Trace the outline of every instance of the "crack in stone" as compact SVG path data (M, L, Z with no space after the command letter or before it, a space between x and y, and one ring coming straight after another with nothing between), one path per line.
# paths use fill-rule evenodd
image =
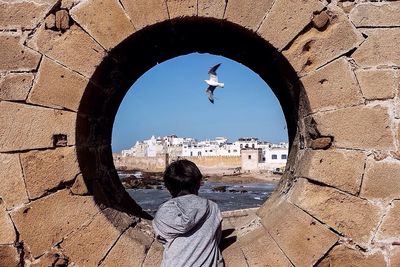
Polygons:
M166 8L168 16L168 19L171 20L171 18L168 5L168 0L164 0L164 1Z
M393 208L392 205L394 201L393 199L386 207L384 211L383 210L382 215L378 224L376 230L375 230L373 235L371 241L374 242L377 234L385 218L392 208Z
M364 162L363 171L361 178L360 184L357 194L358 198L360 196L364 180L365 173L366 171L366 167L368 158L366 157Z
M129 229L129 227L125 229L120 233L120 234L115 241L108 250L105 254L100 260L97 265L98 266L100 266L102 263L107 257L111 251L121 238L124 233Z
M264 16L263 17L261 21L257 27L255 31L257 34L259 30L267 17L270 13L276 2L276 0L274 0L270 8L266 11Z
M279 249L292 265L292 266L296 266L285 252L281 247L279 244L267 229L264 227L265 230L271 238L275 243Z
M25 193L26 191L26 196L28 200L28 204L30 202L29 195L26 182L25 176L26 176L24 167L23 166L21 158L21 154L19 152L18 157L18 159L22 173L22 178L24 183Z
M146 260L148 256L150 250L156 240L157 239L153 238L151 243L147 249L145 246L145 256L142 261L140 265L142 267L143 267Z

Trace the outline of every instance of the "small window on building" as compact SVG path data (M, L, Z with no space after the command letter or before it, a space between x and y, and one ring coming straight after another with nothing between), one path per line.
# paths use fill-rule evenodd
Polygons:
M231 153L231 150L228 150L228 153Z
M240 144L240 148L243 148L243 146L244 145Z
M209 150L209 152L213 152L213 150Z
M255 148L255 144L252 144L252 148Z
M191 150L190 155L191 156L193 156L193 152Z
M206 149L205 152L208 152Z
M263 156L262 161L265 161L267 159L264 157Z
M248 155L248 159L250 160L251 159L251 155Z
M236 148L235 150L234 148L233 152L237 152Z
M277 155L276 154L272 154L272 159L277 159Z
M282 154L281 157L281 159L287 159L287 155L286 154Z
M248 148L250 146L247 144L246 143L245 148Z
M201 156L201 152L199 150L198 152L198 156Z

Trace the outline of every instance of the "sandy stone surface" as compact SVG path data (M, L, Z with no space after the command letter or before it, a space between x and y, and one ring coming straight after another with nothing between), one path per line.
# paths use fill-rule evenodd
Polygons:
M14 246L6 245L0 245L0 266L9 267L17 267L21 266L20 263L20 256L17 250Z
M7 208L11 208L28 202L28 198L25 186L20 160L18 154L0 154L0 196L4 204ZM12 188L12 190L9 189Z
M265 15L269 12L273 4L273 0L231 0L228 1L225 13L225 17L227 20L240 25L254 31L258 29L261 24L263 20Z
M143 0L135 1L125 0L121 0L125 10L129 16L134 26L138 31L149 24L153 24L168 19L168 12L166 2L163 0Z
M227 4L226 0L198 0L198 16L206 17L221 18L223 17L225 10L226 4Z
M337 231L344 234L353 240L358 243L367 243L372 239L372 235L376 229L379 223L379 218L380 212L378 207L363 199L339 191L332 188L315 185L308 182L302 178L295 187L294 191L291 197L291 201L296 205L303 209L313 216L324 222Z
M400 2L394 1L393 2L367 3L362 3L358 5L352 10L350 14L350 18L356 27L381 27L400 26Z
M36 80L29 96L28 101L30 103L59 108L66 108L72 110L77 111L79 107L81 98L88 83L88 80L84 77L47 58L44 58L40 66Z
M387 239L391 239L394 241L400 242L400 223L399 219L400 213L400 200L395 200L397 201L393 201L390 205L390 208L388 212L385 216L376 235L375 239L383 241Z
M301 79L306 91L312 111L314 112L322 110L326 110L351 106L363 103L363 99L356 78L348 61L343 57L310 74L309 74Z
M320 151L307 150L298 163L298 167L296 171L296 175L314 180L337 188L344 191L354 194L358 193L360 189L362 177L366 160L366 156L363 152L344 150L318 150Z
M358 81L359 81L363 96L369 100L383 99L387 99L394 98L396 92L398 87L399 82L397 76L396 71L391 69L387 70L381 70L358 70L356 73Z
M0 230L1 228L0 235L0 245L6 245L4 244L12 245L15 241L16 243L16 235L15 231L14 226L8 213L6 210L6 207L0 198Z
M34 76L32 73L11 73L7 75L2 79L0 79L0 100L17 100L21 101L26 99L33 82Z
M167 5L169 14L169 18L172 19L180 17L191 16L196 16L197 14L197 0L166 0Z
M307 24L309 24L315 13L322 10L324 6L321 2L314 0L303 1L301 5L296 1L288 0L283 0L279 1L276 1L267 15L258 31L261 36L268 41L279 50L281 50L303 30Z

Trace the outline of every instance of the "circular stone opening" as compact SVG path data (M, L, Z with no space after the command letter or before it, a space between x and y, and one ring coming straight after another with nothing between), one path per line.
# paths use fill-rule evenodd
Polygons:
M269 44L249 30L229 22L202 18L188 18L155 24L135 33L113 49L98 67L91 78L91 82L85 90L78 113L77 130L77 144L78 158L84 179L90 192L94 195L97 202L108 207L112 207L143 218L151 218L126 192L120 181L113 163L111 143L111 136L113 123L120 104L132 84L149 69L161 62L178 56L196 52L220 55L243 64L255 72L270 86L280 103L286 120L289 140L289 154L286 171L280 183L279 188L287 186L291 179L291 167L294 163L296 154L302 143L303 138L299 136L303 126L298 119L308 112L308 104L304 100L302 87L295 72L285 58Z

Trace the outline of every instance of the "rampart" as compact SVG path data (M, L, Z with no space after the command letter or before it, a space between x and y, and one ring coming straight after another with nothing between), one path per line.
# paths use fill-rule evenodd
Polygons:
M249 67L268 83L281 103L288 127L290 146L288 167L276 191L257 212L260 223L256 229L245 234L223 252L228 266L400 266L400 106L399 102L400 32L400 1L233 0L19 0L0 2L0 266L158 266L162 249L154 239L147 214L130 198L119 181L112 159L111 136L115 115L126 92L137 78L157 64L171 58L193 52L217 54L233 59Z

